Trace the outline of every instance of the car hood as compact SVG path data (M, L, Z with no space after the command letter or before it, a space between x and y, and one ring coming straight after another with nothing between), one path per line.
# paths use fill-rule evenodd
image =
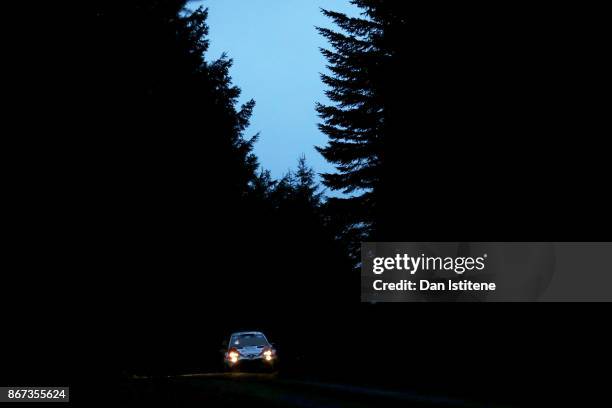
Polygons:
M246 346L248 347L237 348L237 349L242 356L248 357L252 357L260 355L263 352L264 348L262 347L250 346Z

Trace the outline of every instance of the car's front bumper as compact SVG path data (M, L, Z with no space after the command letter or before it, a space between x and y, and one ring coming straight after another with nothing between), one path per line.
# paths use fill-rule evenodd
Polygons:
M260 357L258 358L241 358L235 363L229 362L231 361L226 361L226 365L230 368L243 369L253 369L270 368L275 365L275 359L269 360Z

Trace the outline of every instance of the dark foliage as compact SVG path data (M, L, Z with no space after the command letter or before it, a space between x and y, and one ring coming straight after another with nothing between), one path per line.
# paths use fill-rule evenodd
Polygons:
M114 326L132 340L125 351L128 358L121 365L161 370L182 369L221 361L216 353L200 360L193 357L199 349L215 350L230 330L276 327L280 338L307 315L332 302L332 293L342 280L342 271L349 271L346 255L327 228L313 172L301 158L296 171L277 181L261 170L252 150L257 137L244 134L255 105L253 101L237 107L240 89L231 83L229 72L232 61L225 57L212 62L205 57L208 45L205 8L190 13L184 9L185 1L141 1L125 3L97 2L91 16L90 45L94 51L89 56L82 95L91 104L82 137L99 142L97 154L104 153L98 177L87 181L96 197L101 229L104 276L102 284L112 298L101 306L104 317L115 316ZM276 310L279 304L296 318L282 326Z
M100 356L118 372L169 373L175 371L218 370L222 358L216 351L231 330L261 329L281 342L308 317L328 307L343 278L342 271L351 271L343 249L329 231L312 170L301 159L296 171L279 181L260 169L252 148L258 136L245 134L255 102L237 106L241 90L230 82L231 59L210 60L207 54L208 43L207 10L188 11L184 0L169 0L116 2L97 0L76 5L50 4L40 10L44 16L31 27L33 38L23 53L48 39L52 45L25 82L41 84L31 102L42 108L30 111L25 125L38 124L38 128L20 139L19 149L11 149L21 170L16 197L25 216L20 220L18 241L25 249L23 269L43 271L46 279L34 296L32 287L25 293L61 316L76 308L87 311L78 321L79 333L95 342L101 354L84 353L93 360ZM19 362L25 373L43 373L35 363ZM89 368L96 363L84 361Z
M513 402L532 392L535 406L550 405L550 394L575 385L558 383L543 393L542 378L567 380L593 370L582 362L602 361L601 352L609 342L604 318L593 310L552 314L549 308L359 304L359 275L353 274L338 235L350 243L355 258L359 239L398 240L563 240L590 239L575 231L610 230L606 149L601 147L597 118L605 108L585 90L600 90L597 73L606 54L595 39L606 37L574 9L527 6L408 5L403 1L356 0L367 14L359 20L328 12L344 32L321 31L331 42L330 75L325 77L333 105L318 107L331 142L320 150L340 171L324 177L327 186L356 196L322 202L306 163L279 181L260 169L252 151L254 137L245 133L253 103L237 106L239 91L229 79L230 60L207 61L206 12L184 13L185 0L95 1L26 3L40 9L6 14L19 25L5 38L21 40L19 57L6 60L24 62L21 75L6 78L20 89L12 104L27 107L14 133L7 134L8 188L6 217L17 225L5 250L16 259L3 276L2 306L7 311L6 356L1 365L11 377L5 384L74 385L74 398L85 400L80 382L91 383L93 401L108 391L94 378L109 364L114 372L166 374L217 370L222 357L215 352L231 330L260 329L279 345L288 372L358 384L370 382L389 387L501 396ZM70 358L80 366L65 380Z
M597 87L588 72L600 70L600 53L590 40L577 43L563 21L569 10L515 6L508 9L461 5L415 5L400 1L360 0L352 2L362 8L362 18L353 18L331 11L322 11L337 24L340 30L319 29L331 46L321 51L329 62L330 73L322 76L331 105L318 105L322 131L329 136L329 144L318 149L339 171L323 176L327 187L351 194L350 198L335 200L336 214L352 214L345 220L347 236L355 243L365 236L377 241L478 240L550 240L573 236L571 231L585 231L588 223L610 222L603 185L603 161L597 142L568 143L571 134L596 135L593 116L599 109L583 83ZM566 213L579 209L579 218L563 218L563 224L554 214L555 207ZM593 25L579 34L583 40L597 38L598 25ZM576 166L566 164L587 157L593 157Z
M319 29L330 45L323 53L328 60L330 73L321 77L328 86L329 105L317 105L328 144L318 149L338 171L324 175L325 186L349 194L350 197L329 201L329 211L344 239L355 248L365 238L373 241L569 241L600 240L610 236L610 194L606 193L608 152L600 138L601 106L594 90L601 89L603 25L591 12L562 6L514 4L508 7L474 3L421 3L394 0L353 0L363 11L360 19L325 10L339 30ZM589 314L590 329L573 319L568 325L565 311L514 307L465 308L458 305L362 305L359 316L364 326L377 333L363 343L377 345L386 334L388 343L380 347L393 353L368 364L368 369L378 373L393 372L413 384L442 382L445 375L455 379L443 387L450 391L456 385L465 390L477 383L497 396L536 407L550 384L563 383L567 375L587 368L581 362L580 351L585 349L584 329L590 338L600 338L605 311ZM563 337L559 350L576 350L567 354L568 365L559 364L547 346L535 347L533 342L520 339L537 339L548 345ZM504 391L504 384L520 371L524 382L519 392ZM403 348L384 348L396 337L398 344L411 344L404 360ZM539 367L538 376L525 372L521 367ZM358 261L358 250L351 254Z

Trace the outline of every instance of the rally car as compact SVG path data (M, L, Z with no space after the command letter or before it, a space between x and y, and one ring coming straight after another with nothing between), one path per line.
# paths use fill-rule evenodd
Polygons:
M231 335L224 357L225 368L230 371L243 371L251 369L262 369L272 371L276 366L278 357L274 347L261 332L252 331L250 332L238 332Z

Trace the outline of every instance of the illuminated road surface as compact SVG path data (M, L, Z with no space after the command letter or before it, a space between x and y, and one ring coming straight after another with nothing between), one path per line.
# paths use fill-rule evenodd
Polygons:
M229 373L210 373L178 376L155 380L147 379L134 379L126 389L124 397L131 402L151 402L164 403L169 406L199 404L208 407L260 406L281 407L302 407L306 408L325 407L430 407L486 407L491 405L479 403L472 403L446 398L420 395L412 393L326 383L282 379L273 374Z

